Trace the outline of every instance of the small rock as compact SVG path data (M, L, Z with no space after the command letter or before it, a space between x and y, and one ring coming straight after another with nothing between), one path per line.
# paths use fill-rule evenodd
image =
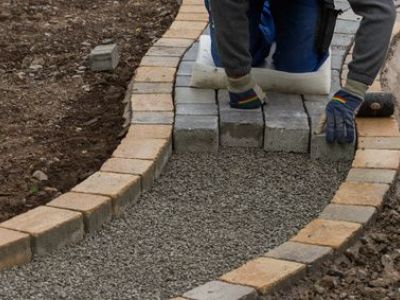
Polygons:
M48 176L43 172L39 170L35 171L32 175L32 177L40 181L48 181Z

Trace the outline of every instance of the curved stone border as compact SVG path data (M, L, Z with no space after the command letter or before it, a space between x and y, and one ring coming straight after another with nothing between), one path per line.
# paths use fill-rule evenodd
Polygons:
M176 72L182 56L200 35L208 23L208 16L202 0L183 0L178 15L167 32L153 46L143 58L130 84L124 101L131 110L126 109L124 115L125 120L133 113L128 132L112 155L98 171L76 186L69 192L60 196L46 205L35 208L0 224L0 270L27 263L31 260L33 255L42 255L67 244L81 240L85 234L95 231L114 216L118 215L127 206L136 202L142 191L148 190L152 185L154 179L160 175L172 152L172 126L174 118L174 110L172 92Z

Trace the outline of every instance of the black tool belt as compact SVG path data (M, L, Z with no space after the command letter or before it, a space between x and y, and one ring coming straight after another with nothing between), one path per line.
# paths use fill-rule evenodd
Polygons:
M322 54L328 51L333 38L336 22L338 15L342 13L342 10L335 9L334 0L321 0L320 9L320 14L317 28L316 41L316 50L318 54Z

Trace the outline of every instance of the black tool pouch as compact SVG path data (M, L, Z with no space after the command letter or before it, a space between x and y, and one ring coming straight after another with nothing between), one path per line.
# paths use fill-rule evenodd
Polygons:
M334 0L321 0L320 9L320 14L317 28L316 41L316 50L318 54L323 54L328 51L333 38L336 22L338 15L342 13L342 10L335 10Z

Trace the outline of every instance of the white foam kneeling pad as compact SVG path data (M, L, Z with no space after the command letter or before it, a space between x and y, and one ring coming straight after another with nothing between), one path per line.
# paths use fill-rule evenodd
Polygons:
M321 94L319 95L329 94L331 86L331 59L329 57L318 71L305 73L291 73L275 70L267 67L253 68L252 71L254 78L261 88L268 91L274 91L298 94ZM225 89L227 86L226 76L223 68L216 67L213 61L211 53L211 40L210 36L204 35L200 37L200 44L197 59L193 67L191 86L200 88L221 89Z

